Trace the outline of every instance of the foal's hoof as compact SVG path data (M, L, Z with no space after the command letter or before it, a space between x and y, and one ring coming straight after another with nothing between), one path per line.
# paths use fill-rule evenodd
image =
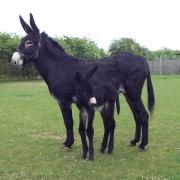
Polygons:
M70 151L71 149L71 147L64 146L63 150L64 149L66 151Z
M85 153L82 154L82 159L85 160L87 160L87 154Z
M108 149L108 154L111 155L113 154L113 149Z

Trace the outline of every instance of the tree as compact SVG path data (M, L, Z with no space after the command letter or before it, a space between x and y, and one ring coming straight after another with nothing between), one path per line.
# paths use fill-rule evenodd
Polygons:
M166 48L162 48L164 49L153 51L151 52L151 56L153 57L150 57L154 60L158 60L160 59L160 55L162 59L165 60L172 60L180 58L177 56L180 55L180 51L178 50L173 50Z
M114 40L110 45L109 50L108 50L110 54L124 53L128 53L128 52L145 57L148 59L150 59L150 51L146 48L141 46L132 39L130 38L122 38L118 40Z
M62 45L65 50L67 53L72 55L78 58L85 59L94 59L101 58L107 56L107 55L103 49L98 47L95 42L90 40L91 39L86 38L70 37L65 36L61 38L56 38L60 45Z
M10 57L17 47L19 43L20 39L20 37L14 34L2 33L0 33L0 57L1 59L6 58L10 58Z

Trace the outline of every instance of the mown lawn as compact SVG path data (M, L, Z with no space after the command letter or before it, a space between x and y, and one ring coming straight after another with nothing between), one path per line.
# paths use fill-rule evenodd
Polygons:
M0 180L23 180L27 179L31 180L81 179L85 180L90 179L115 179L119 180L127 179L131 180L136 179L165 180L169 179L180 180L180 76L176 75L172 76L153 76L153 80L156 98L156 105L154 113L154 117L150 122L149 144L145 153L139 152L136 147L131 149L128 144L134 134L134 122L133 117L122 95L121 98L121 115L116 117L115 147L113 155L100 154L99 151L103 133L103 128L100 116L96 114L94 126L95 132L95 137L94 141L95 147L95 162L81 160L81 144L78 132L78 112L75 106L73 106L74 122L74 129L76 141L71 151L66 151L62 148L62 144L65 138L65 129L61 115L57 103L49 94L46 85L42 82L1 82L0 85ZM143 98L146 105L146 87L143 94Z

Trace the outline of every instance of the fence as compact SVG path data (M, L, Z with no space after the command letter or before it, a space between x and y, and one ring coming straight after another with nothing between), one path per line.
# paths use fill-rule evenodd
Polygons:
M180 74L180 60L161 60L157 61L148 61L148 62L150 69L151 73L154 74Z

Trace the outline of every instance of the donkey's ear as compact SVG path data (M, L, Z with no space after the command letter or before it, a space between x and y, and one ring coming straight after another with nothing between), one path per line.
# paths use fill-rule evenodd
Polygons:
M86 79L91 79L94 73L97 71L98 67L97 65L93 67L85 76Z
M32 14L30 12L30 24L34 33L37 34L39 34L39 30L35 22Z
M76 72L74 78L77 83L80 83L82 79L82 75L78 72Z
M28 34L33 32L31 28L24 20L21 16L19 16L20 22L25 32Z

